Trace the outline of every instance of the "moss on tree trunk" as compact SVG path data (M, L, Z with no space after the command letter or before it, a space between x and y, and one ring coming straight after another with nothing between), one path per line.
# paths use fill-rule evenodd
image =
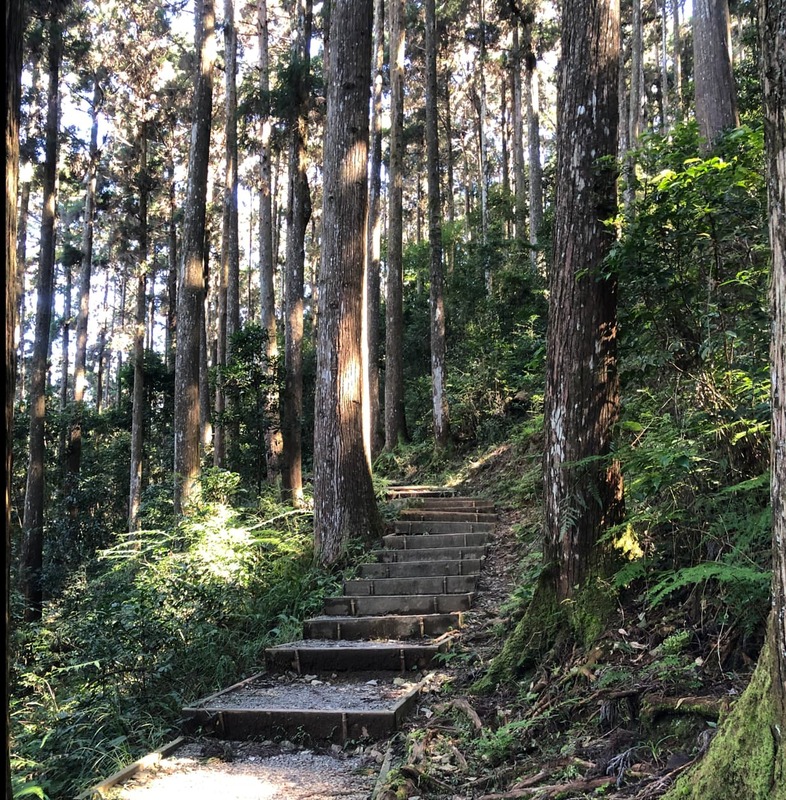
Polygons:
M772 664L771 637L768 638L751 681L724 721L707 754L693 769L683 775L665 796L663 800L728 800L733 797L748 800L786 800L786 753L783 740L784 720L778 720L772 687Z

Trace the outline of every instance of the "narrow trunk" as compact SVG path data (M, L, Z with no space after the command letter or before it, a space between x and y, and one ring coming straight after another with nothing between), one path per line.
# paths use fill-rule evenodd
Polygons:
M168 266L167 293L167 310L165 356L167 371L174 374L175 368L177 308L178 259L177 240L177 229L176 216L177 212L174 171L174 163L170 162L168 170L169 174L169 204L167 248Z
M529 238L531 249L531 262L534 270L538 268L539 232L543 225L543 185L540 144L540 103L539 76L537 66L537 58L533 45L531 25L527 25L524 36L526 73L525 86L525 98L527 113L527 132L529 179Z
M628 96L628 108L629 116L627 122L628 127L627 142L628 152L624 154L624 187L623 196L625 211L628 216L632 215L636 189L636 159L633 151L637 148L642 122L641 111L643 72L643 34L641 0L633 0L632 7L631 64L630 90ZM626 124L624 119L621 124Z
M285 319L285 383L281 417L283 442L282 497L297 506L303 501L302 472L303 364L302 346L303 342L305 236L311 213L311 203L307 172L307 127L312 13L310 0L300 0L298 7L296 42L292 55L294 71L297 77L293 86L293 112L290 119L289 192L287 229Z
M262 100L262 125L260 155L261 180L259 202L260 311L261 324L267 335L265 350L267 369L268 387L265 396L265 445L267 480L269 484L275 484L280 478L283 442L280 428L279 395L277 378L279 353L278 349L274 283L276 263L276 249L274 245L273 202L274 196L270 140L272 129L272 122L270 114L269 43L267 5L266 0L258 0L259 54L260 92Z
M403 0L391 0L389 5L390 13L390 31L389 35L391 96L390 163L389 172L389 216L386 309L385 368L385 450L393 450L400 441L408 439L405 416L404 401L403 352L403 219L404 107L405 26Z
M147 126L143 123L140 135L140 149L139 184L140 188L139 209L139 261L137 268L136 306L134 332L134 373L131 442L128 526L130 533L139 529L138 516L141 504L142 488L145 401L145 372L144 367L145 345L145 321L147 286L148 256L148 187L150 183L147 164Z
M619 28L619 0L603 0L591 5L581 0L567 0L563 7L562 34L564 61L559 90L559 104L554 249L554 263L549 282L550 302L545 403L545 457L546 557L558 601L575 597L581 589L592 590L591 581L609 570L608 554L601 542L602 533L622 518L622 485L618 464L611 455L612 432L618 416L619 400L617 369L616 277L600 274L601 266L614 241L604 223L616 210L615 172L612 166L598 167L600 158L613 162L617 151Z
M96 390L95 409L97 414L100 414L103 409L104 389L105 362L106 358L107 328L107 319L104 317L101 322L98 336L96 358L97 371L96 382ZM103 313L106 314L109 295L109 277L107 274L105 278L103 298Z
M668 21L667 4L668 0L660 0L661 4L661 19L660 82L661 105L662 111L660 128L662 133L669 129L668 121L669 110L668 71Z
M676 101L675 115L678 120L682 120L683 104L682 75L682 47L680 13L680 0L672 0L673 4L673 52L674 78Z
M519 29L519 24L517 20L513 24L512 41L512 56L511 61L513 116L513 153L515 200L515 233L518 240L523 243L527 241L526 229L527 207L527 190L525 182L524 151L524 135L522 109L522 58Z
M319 283L320 317L318 328L316 401L315 406L315 485L315 550L318 561L327 566L343 557L350 537L361 537L370 542L381 534L383 525L377 507L363 440L361 340L362 336L362 290L367 208L367 174L369 75L373 5L372 0L335 0L332 6L325 147L323 243Z
M380 318L380 277L382 226L381 199L382 135L382 107L384 72L384 0L374 0L374 15L371 119L370 124L369 206L367 230L364 290L364 394L364 438L369 464L372 464L384 447L380 417L380 372L379 368L380 344L379 328Z
M72 308L72 276L70 264L64 264L63 314L61 348L61 374L59 390L59 408L61 420L65 419L69 396L70 339ZM59 429L58 460L61 470L61 481L66 477L64 469L66 465L67 429L66 424L60 424Z
M196 23L200 58L195 78L194 107L183 235L183 258L179 276L177 313L178 331L176 350L174 434L175 509L178 514L183 513L194 498L200 467L200 400L199 393L200 339L204 324L204 293L205 221L212 103L213 67L215 55L214 34L215 22L213 0L202 0Z
M430 271L430 328L432 403L435 444L440 451L448 447L450 435L445 366L446 356L445 310L443 289L442 238L439 163L437 64L436 56L437 42L435 0L425 0L425 22L426 122Z
M45 438L46 392L54 284L57 162L58 156L59 103L59 75L62 50L62 33L57 19L53 17L48 22L49 43L48 48L48 91L43 192L44 198L41 225L35 337L31 368L30 397L29 457L23 519L23 543L21 561L21 586L25 603L25 621L32 622L41 618L43 594L42 579L45 492L45 469L46 453Z
M103 96L100 86L98 74L94 78L93 102L91 108L91 127L83 218L82 253L78 292L79 303L76 327L76 339L74 365L74 405L69 436L68 461L69 486L67 493L69 497L73 497L78 486L81 465L83 404L86 385L86 366L88 325L92 271L96 181L98 150L98 115Z
M225 80L226 84L225 99L226 128L225 133L225 168L221 263L220 268L217 367L226 368L231 357L231 340L240 326L238 196L237 88L236 84L237 64L237 34L235 26L234 0L225 0L224 9ZM227 455L227 439L230 434L224 419L227 401L221 379L216 383L216 419L214 445L214 466L225 467Z
M31 190L31 180L26 180L21 185L17 223L17 231L16 272L17 276L15 317L18 322L18 333L16 325L13 332L14 349L18 359L15 364L15 394L20 403L26 394L26 365L22 345L24 337L26 310L25 295L27 255L27 228Z

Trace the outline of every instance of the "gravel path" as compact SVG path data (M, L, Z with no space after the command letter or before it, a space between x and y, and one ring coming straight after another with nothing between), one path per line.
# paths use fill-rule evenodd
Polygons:
M212 698L203 704L212 709L310 709L333 710L389 710L417 684L403 680L397 676L383 678L380 673L361 674L357 675L350 673L340 677L308 675L294 679L286 676L279 678L266 676Z
M336 800L367 800L373 790L382 757L381 753L373 750L354 755L347 755L339 751L323 753L261 745L253 744L210 741L183 746L171 756L162 760L156 768L139 774L111 792L109 797L115 800Z

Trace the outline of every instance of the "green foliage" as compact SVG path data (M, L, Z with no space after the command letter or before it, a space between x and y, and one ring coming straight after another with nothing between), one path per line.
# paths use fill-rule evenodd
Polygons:
M119 535L114 543L70 579L60 600L50 604L40 625L18 628L14 644L12 724L13 750L19 772L34 779L49 796L69 796L143 752L160 745L171 733L183 705L260 669L264 647L300 635L300 620L318 610L327 591L337 591L337 578L313 567L311 514L278 506L265 517L218 502L204 502L198 512L178 526ZM239 480L229 472L209 472L202 497L232 494ZM156 503L148 497L147 513L152 516Z
M616 452L625 475L627 517L622 530L611 533L627 540L627 559L615 577L617 587L639 587L653 606L701 596L701 616L690 620L698 625L717 619L738 622L747 633L760 628L767 606L770 539L767 482L769 452L768 281L762 130L743 127L727 135L710 158L699 157L695 123L675 127L668 138L649 135L637 156L640 172L636 205L610 261L620 278L621 377L623 405Z

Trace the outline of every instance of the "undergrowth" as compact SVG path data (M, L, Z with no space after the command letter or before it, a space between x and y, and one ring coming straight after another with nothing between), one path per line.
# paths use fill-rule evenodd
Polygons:
M256 508L231 506L232 475L211 473L204 487L208 498L189 519L175 526L122 535L72 576L61 597L47 606L41 624L15 627L12 703L12 753L16 789L54 798L69 797L172 737L182 706L261 670L266 646L301 637L301 620L318 612L327 593L339 593L340 576L315 568L312 556L312 515L261 497ZM147 508L147 518L166 518L165 499Z

